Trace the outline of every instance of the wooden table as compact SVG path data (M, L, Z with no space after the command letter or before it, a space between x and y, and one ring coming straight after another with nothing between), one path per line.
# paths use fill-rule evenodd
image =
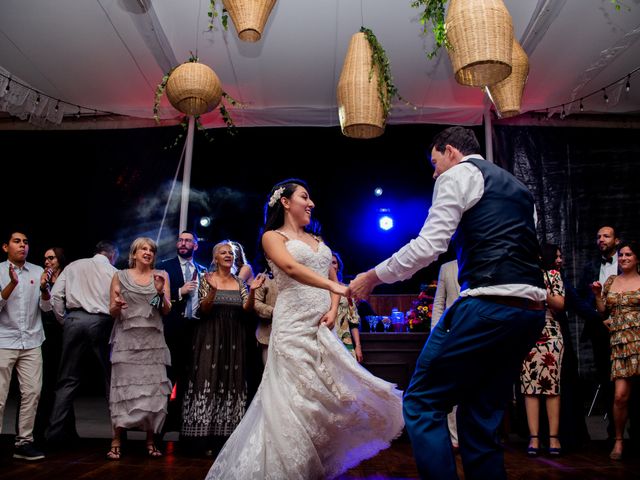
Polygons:
M360 335L364 357L363 366L375 375L390 382L397 384L399 389L404 391L408 386L415 367L416 362L429 334L424 332L402 333L391 332L383 333L370 333L362 332Z

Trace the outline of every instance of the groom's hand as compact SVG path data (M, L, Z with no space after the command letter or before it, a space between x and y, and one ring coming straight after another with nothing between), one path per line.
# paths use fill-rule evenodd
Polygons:
M350 282L348 290L348 296L356 300L366 300L376 286L382 283L376 274L374 268L366 272L358 274L355 279Z

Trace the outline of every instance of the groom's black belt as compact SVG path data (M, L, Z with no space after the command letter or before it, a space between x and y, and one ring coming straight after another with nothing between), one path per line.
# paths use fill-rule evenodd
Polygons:
M541 310L545 310L545 302L541 301L536 301L519 297L493 295L479 295L474 297L480 299L499 304L522 309L539 311Z

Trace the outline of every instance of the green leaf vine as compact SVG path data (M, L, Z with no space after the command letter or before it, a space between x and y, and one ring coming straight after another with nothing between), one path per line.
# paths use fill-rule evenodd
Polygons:
M373 77L375 68L378 72L378 96L382 104L384 117L386 119L392 107L391 102L396 97L408 105L412 105L399 95L398 90L393 81L390 64L386 52L371 29L362 26L359 31L364 34L372 50L372 64L369 76L370 81Z
M434 36L435 44L434 50L427 54L427 58L431 59L435 56L440 48L444 47L451 50L452 48L447 36L445 20L445 7L447 0L412 0L410 5L414 8L423 9L420 15L420 22L423 28L423 33L428 33L429 29L428 24L431 23L431 30Z
M222 8L222 14L220 15L216 7L216 0L210 0L209 5L209 9L207 14L209 18L208 29L209 31L214 30L215 26L214 25L214 19L220 16L221 18L221 23L225 31L229 30L228 29L228 13L225 7Z

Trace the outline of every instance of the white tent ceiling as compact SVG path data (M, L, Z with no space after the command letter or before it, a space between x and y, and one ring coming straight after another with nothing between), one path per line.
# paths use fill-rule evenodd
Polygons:
M3 0L0 9L0 72L43 94L39 108L52 108L59 98L61 113L76 113L80 104L86 114L93 109L151 120L155 89L165 72L188 59L192 50L219 75L225 91L247 106L231 111L237 126L332 126L338 124L336 88L351 35L364 25L373 30L389 56L394 79L400 94L418 109L396 101L388 123L449 123L480 124L487 103L480 89L460 86L454 80L448 55L443 50L431 61L424 54L432 49L433 36L422 33L418 10L411 8L409 0L278 0L270 16L262 40L253 44L240 41L230 20L228 32L223 30L218 19L214 31L208 31L209 0ZM530 58L530 73L521 109L525 112L566 104L567 113L579 111L577 100L595 91L599 93L583 100L585 113L623 114L640 112L640 71L631 77L631 91L626 91L626 75L640 67L640 0L624 0L619 12L609 0L504 0L513 20L514 32ZM164 98L161 109L162 119L174 119L180 115ZM219 114L215 111L202 117L204 125L221 125ZM621 78L625 79L607 89L608 103L601 89ZM0 76L0 105L7 81Z

